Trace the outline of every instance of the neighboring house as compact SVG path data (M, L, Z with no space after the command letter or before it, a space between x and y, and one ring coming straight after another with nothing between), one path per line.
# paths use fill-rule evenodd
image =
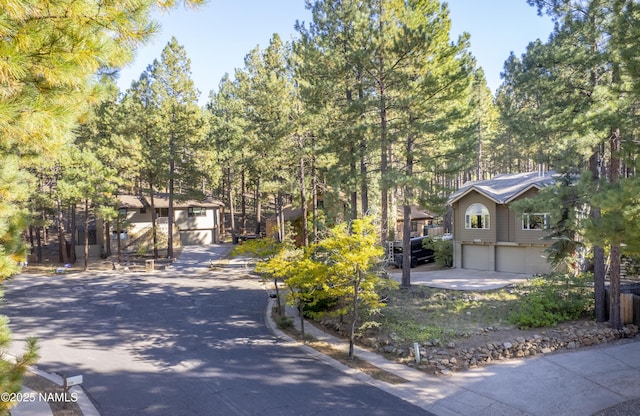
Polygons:
M181 201L176 198L174 202L174 223L179 231L181 245L200 245L220 243L220 209L225 205L221 202L208 197L203 200L191 200ZM154 194L154 203L158 225L165 228L168 220L169 194ZM141 209L138 213L127 220L135 227L143 225L144 221L149 225L151 224L150 197L144 196L144 215Z
M536 274L548 273L552 270L546 260L544 251L551 243L543 238L550 223L550 219L548 213L530 213L516 212L509 206L515 201L534 196L542 188L555 183L554 172L531 172L525 173L499 175L489 180L470 182L464 185L450 197L449 202L453 211L454 266L459 268L480 270Z
M348 210L348 205L345 201L341 200L342 196L338 196L334 193L321 193L317 195L317 210L323 212L322 217L334 221L341 221L347 216ZM283 208L282 213L285 224L289 224L295 234L294 239L298 245L302 245L302 208L298 208L288 205ZM268 238L278 238L278 216L275 214L266 219L265 233ZM307 204L309 216L312 212L313 202L310 198Z
M89 258L102 256L103 248L104 235L102 227L96 227L96 222L92 218L89 223L88 232L89 254ZM79 260L84 259L85 235L85 227L83 217L79 216L81 223L76 225L76 244L75 249L76 259Z
M427 211L415 205L411 205L410 219L411 229L410 237L418 237L426 235L432 236L442 234L441 228L437 227L433 228L434 215ZM397 211L395 237L396 240L402 240L403 236L404 216L404 207L398 206Z
M174 238L179 238L180 245L200 245L218 243L220 239L220 209L224 204L211 198L207 198L201 201L194 200L180 201L174 200ZM126 247L132 240L141 238L150 244L152 220L150 198L131 195L118 195L118 208L121 220L120 237ZM89 227L89 257L97 257L104 253L103 221L99 220L96 228L96 222L92 220ZM153 199L156 212L156 221L159 228L166 233L168 229L168 209L169 205L168 194L156 194ZM76 226L77 232L76 254L78 258L84 258L84 225L80 224ZM118 237L117 222L110 223L111 243L112 250L116 246Z
M298 245L302 244L301 232L302 228L302 208L295 208L291 206L287 206L282 209L282 218L286 224L289 224L295 231L295 240ZM278 215L273 215L266 219L266 225L265 229L266 237L277 239L279 231L278 224Z

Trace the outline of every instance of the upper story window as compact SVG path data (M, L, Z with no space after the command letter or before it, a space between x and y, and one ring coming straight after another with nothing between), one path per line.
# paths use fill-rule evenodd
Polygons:
M549 213L523 213L522 218L522 230L541 230L549 228Z
M189 207L188 210L188 217L202 217L206 216L206 208L200 207Z
M489 211L485 205L478 203L474 203L467 208L465 214L465 229L490 229L490 216Z

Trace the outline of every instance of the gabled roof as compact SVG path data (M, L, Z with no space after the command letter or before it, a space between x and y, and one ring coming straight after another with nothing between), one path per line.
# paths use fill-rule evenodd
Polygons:
M410 219L413 220L434 219L434 215L427 210L423 209L416 205L411 205ZM397 220L402 221L404 217L404 208L401 206L397 206Z
M207 197L202 200L181 200L175 195L174 203L174 207L179 208L195 207L210 208L222 207L225 205L223 203L210 197ZM155 208L169 208L169 194L163 193L154 194L154 204ZM150 207L150 199L148 196L144 196L145 203Z
M459 200L469 193L475 191L485 196L498 204L507 204L531 189L540 189L555 183L555 171L550 171L546 172L531 172L512 174L506 174L498 175L491 179L487 180L467 182L449 197L449 204L452 204Z

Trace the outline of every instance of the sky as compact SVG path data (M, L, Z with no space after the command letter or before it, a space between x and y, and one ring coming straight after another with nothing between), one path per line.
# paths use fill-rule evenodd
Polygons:
M155 17L161 25L160 31L145 45L138 50L135 61L122 70L118 82L121 91L125 91L155 59L159 59L162 51L173 35L184 48L191 62L191 75L200 93L199 104L204 105L208 100L210 91L217 90L219 82L226 72L233 75L235 69L244 67L244 58L255 46L266 47L273 34L277 33L285 40L292 40L297 36L294 27L296 21L309 22L312 14L306 9L304 0L209 0L207 4L195 9L180 7L167 13L156 13ZM494 93L501 83L500 75L505 61L512 51L518 56L524 53L529 42L539 39L546 41L553 27L550 17L538 16L535 8L528 5L526 0L449 0L452 39L456 39L462 31L470 34L471 51L480 66L484 69L489 87Z

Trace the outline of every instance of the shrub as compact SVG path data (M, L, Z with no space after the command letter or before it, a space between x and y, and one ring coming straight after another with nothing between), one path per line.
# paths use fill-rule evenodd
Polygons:
M280 330L285 330L290 329L294 327L293 319L290 317L283 316L278 318L277 319L275 323Z
M434 250L434 259L436 264L441 267L453 267L453 245L451 240L445 240L437 238L435 239L428 238L430 239L425 239L424 243L423 243L425 247Z
M562 322L577 319L585 315L592 309L593 299L593 288L589 284L590 275L583 275L576 277L569 275L552 275L534 278L519 288L521 299L516 309L510 316L510 321L521 329L525 329L539 327L554 326Z

